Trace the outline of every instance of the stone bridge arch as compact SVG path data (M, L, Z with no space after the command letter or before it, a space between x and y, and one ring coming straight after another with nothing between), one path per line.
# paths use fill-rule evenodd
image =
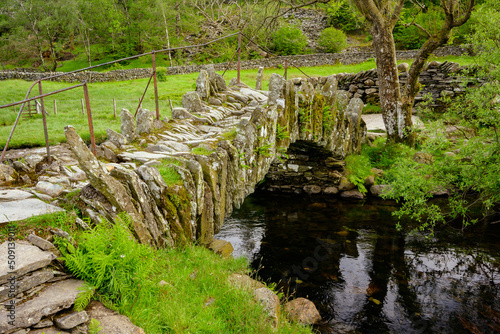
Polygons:
M359 98L350 99L346 91L338 90L336 76L305 79L298 78L287 81L274 73L271 78L268 92L254 90L245 85L232 82L228 88L222 77L209 67L207 71L201 71L195 92L187 92L183 98L183 108L174 108L171 121L156 122L149 111L140 109L136 119L126 110L122 110L122 134L108 130L108 140L98 148L101 161L95 158L73 128L69 126L65 127L66 138L90 182L79 195L91 210L109 220L115 220L119 212L126 212L131 219L134 232L139 241L159 248L196 241L209 244L235 206L239 207L256 186L268 173L273 163L287 158L290 145L312 145L329 154L330 163L337 164L346 154L359 151L367 129L361 118L363 103ZM164 178L159 170L164 174L174 175L173 180ZM115 161L108 164L104 159Z

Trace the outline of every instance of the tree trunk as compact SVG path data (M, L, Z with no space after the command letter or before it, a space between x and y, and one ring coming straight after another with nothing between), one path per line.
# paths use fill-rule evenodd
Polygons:
M376 62L379 81L379 88L380 104L388 139L391 142L402 142L413 145L414 139L412 131L411 106L409 111L404 109L402 101L397 67L395 46L392 32L392 28L383 22L374 21L372 27L373 45L375 53Z

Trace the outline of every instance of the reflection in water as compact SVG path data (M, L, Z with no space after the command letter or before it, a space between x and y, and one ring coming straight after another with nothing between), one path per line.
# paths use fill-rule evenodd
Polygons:
M324 333L468 333L467 327L476 326L482 333L494 333L500 326L493 318L500 315L500 266L499 225L484 231L476 231L470 237L447 232L428 240L419 235L411 235L396 231L391 213L396 208L386 202L351 202L323 199L314 201L300 197L278 196L258 194L247 199L241 209L234 212L231 218L227 220L217 238L231 241L235 249L235 256L246 256L263 279L279 283L286 293L299 297L307 297L315 303L324 319L317 329Z

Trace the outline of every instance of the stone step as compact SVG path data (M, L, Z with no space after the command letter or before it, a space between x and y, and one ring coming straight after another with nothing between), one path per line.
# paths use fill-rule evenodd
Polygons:
M74 303L80 291L78 289L83 286L83 281L75 279L67 279L69 280L60 281L46 287L34 298L20 305L15 305L15 309L7 309L0 310L0 333L9 333L16 329L29 327L38 323L44 316L48 316L56 313L64 309L70 308ZM10 314L14 314L13 319L8 317Z

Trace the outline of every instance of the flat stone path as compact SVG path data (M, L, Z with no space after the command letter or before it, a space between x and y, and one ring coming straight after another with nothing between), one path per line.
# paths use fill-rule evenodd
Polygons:
M381 131L379 130L385 131L385 126L383 121L382 114L369 114L365 115L362 115L362 119L365 121L367 128L368 131ZM412 120L414 125L415 125L419 128L423 128L423 123L418 116L412 116Z
M34 195L28 192L16 189L0 189L0 223L7 223L11 221L17 221L36 216L59 211L64 211L64 209L44 202L34 197Z

